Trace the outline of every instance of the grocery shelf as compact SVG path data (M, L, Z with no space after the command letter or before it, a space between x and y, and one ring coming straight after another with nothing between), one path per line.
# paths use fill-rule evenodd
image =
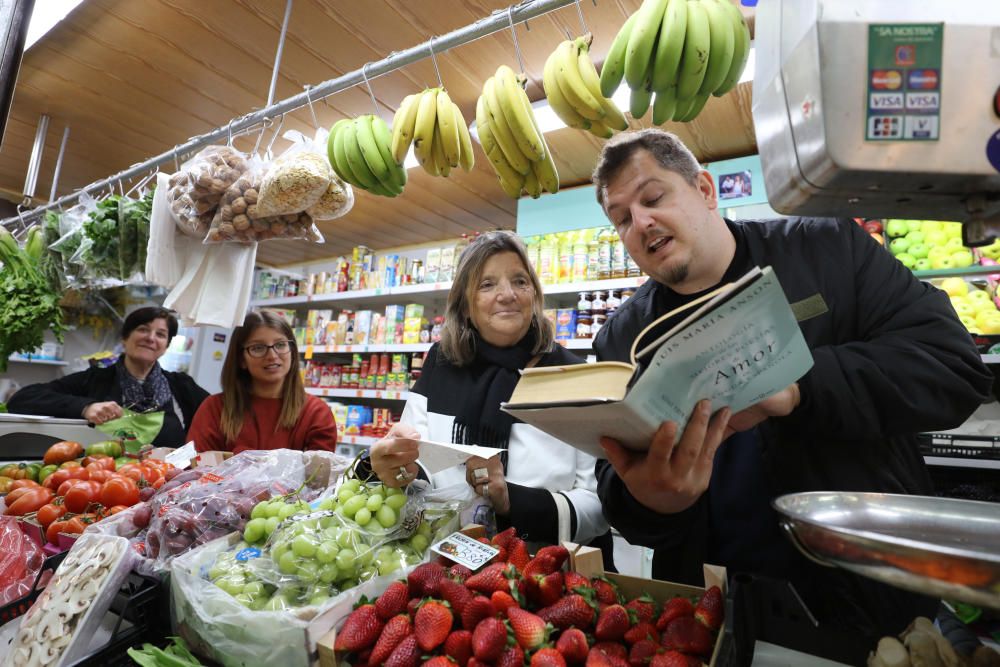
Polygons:
M338 438L338 444L345 444L369 447L377 442L379 438L351 435L343 435Z
M11 357L7 360L11 363L27 363L40 365L63 366L67 366L69 362L60 360L42 359Z
M592 339L586 338L576 338L572 339L557 339L555 342L567 349L579 350L584 349L588 350L592 348Z
M407 400L408 395L408 391L391 390L352 389L338 388L323 388L307 387L306 393L312 395L323 397L340 398L366 398L403 401Z
M401 353L424 352L430 349L432 343L416 343L414 344L377 344L355 345L308 345L300 347L300 354L304 355L307 360L316 354L369 353L391 353L396 352Z
M954 467L984 469L1000 470L1000 460L988 459L961 458L956 457L924 456L924 460L927 465L934 466Z
M913 271L914 276L921 279L928 279L958 276L965 276L984 275L1000 273L1000 267L996 266L978 266L975 265L966 267L945 269L937 269Z
M605 290L635 288L641 286L646 280L648 276L641 276L637 277L605 280L586 281L570 283L548 284L543 286L543 290L546 296L552 295L594 291L599 290Z

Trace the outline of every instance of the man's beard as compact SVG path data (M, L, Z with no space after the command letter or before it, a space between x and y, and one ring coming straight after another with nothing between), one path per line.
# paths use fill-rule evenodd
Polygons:
M666 285L671 286L677 285L682 283L688 278L689 272L689 263L682 263L667 270L663 276L664 280L663 281Z

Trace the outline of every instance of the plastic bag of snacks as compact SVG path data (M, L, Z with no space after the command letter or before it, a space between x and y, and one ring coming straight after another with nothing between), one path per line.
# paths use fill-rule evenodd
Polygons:
M227 189L222 198L204 243L234 242L247 243L277 239L297 239L320 243L324 239L305 211L273 216L261 216L259 212L259 195L265 167L261 159L255 156L249 162L249 167L234 184Z
M203 239L208 230L223 194L248 168L247 157L229 146L208 146L183 165L181 170L171 176L168 182L167 202L178 228L187 235Z
M43 565L44 557L40 547L21 530L15 517L3 515L0 519L0 606L19 600L31 592L34 582Z
M317 202L305 210L314 220L331 220L339 218L345 215L353 208L354 198L352 186L342 181L335 171L331 170L330 184ZM309 149L314 153L325 155L328 136L328 130L322 128L318 129Z
M335 175L328 159L322 151L314 150L312 142L307 140L298 131L289 131L282 136L292 142L292 146L268 165L261 184L257 211L260 216L270 216L290 214L306 210L318 203L327 191Z

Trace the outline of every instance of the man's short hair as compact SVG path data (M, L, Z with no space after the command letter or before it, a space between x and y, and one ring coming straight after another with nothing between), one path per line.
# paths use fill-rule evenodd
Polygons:
M606 206L605 198L607 186L610 180L614 178L628 159L638 151L643 149L649 152L662 167L678 174L692 186L696 185L701 166L693 154L675 134L656 128L647 128L638 130L619 133L605 143L592 176L592 181L595 185L597 199L602 208Z

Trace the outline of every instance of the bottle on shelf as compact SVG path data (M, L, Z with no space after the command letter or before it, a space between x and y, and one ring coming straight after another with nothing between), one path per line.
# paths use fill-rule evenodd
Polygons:
M461 256L464 251L470 244L470 240L468 234L462 234L458 242L456 243L454 251L452 276L456 275Z
M582 229L576 232L573 236L573 243L572 247L573 257L571 273L571 282L582 282L587 280L588 262L589 264L588 249L589 230Z
M588 230L587 240L587 250L588 260L586 274L586 280L591 281L599 279L600 269L599 255L600 245L598 230L597 229Z
M528 260L532 268L538 275L540 271L539 256L539 236L530 236L525 239L525 243Z
M540 245L539 258L539 278L542 284L551 284L555 282L556 277L557 245L554 235L548 234L543 237Z
M611 273L611 278L616 279L625 278L627 273L626 257L626 253L623 242L618 234L614 234L612 242Z
M615 235L610 228L604 227L598 235L598 279L603 280L610 279L612 271L612 248Z
M558 283L567 283L571 281L574 258L573 236L571 232L563 232L558 235Z

